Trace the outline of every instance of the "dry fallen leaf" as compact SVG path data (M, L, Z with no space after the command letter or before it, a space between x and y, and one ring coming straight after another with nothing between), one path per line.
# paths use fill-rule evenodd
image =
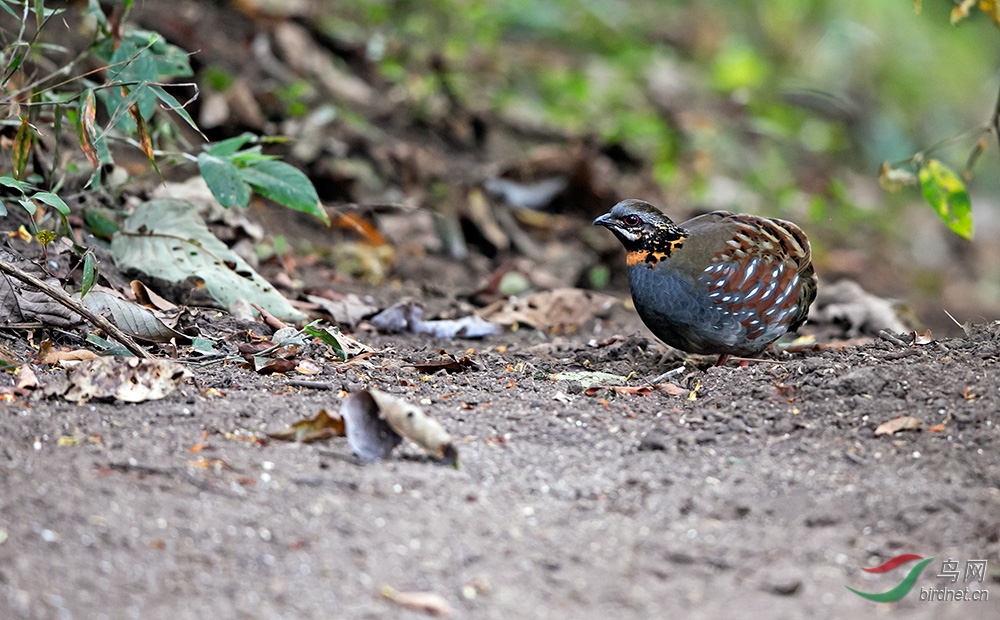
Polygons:
M452 438L438 421L425 413L419 408L404 400L377 390L368 390L378 405L381 416L395 432L417 444L432 456L447 463L457 462L457 452L452 443Z
M76 361L96 359L98 355L92 351L84 349L72 350L55 350L51 340L46 339L39 345L39 349L36 361L41 364L54 365L58 364L63 361Z
M388 457L404 436L414 442L435 458L445 463L457 463L458 455L451 437L437 421L409 402L377 390L365 390L352 395L343 401L342 410L349 444L356 454L364 460L375 460Z
M435 616L446 617L452 617L453 609L449 602L440 594L433 592L400 592L385 584L381 589L381 594L386 598L401 606L414 610L422 611Z
M112 356L82 361L68 372L64 379L51 381L44 390L45 396L60 396L69 401L81 403L91 399L115 399L127 402L141 402L163 398L174 391L180 383L192 374L183 366L169 360L155 360Z
M346 435L344 419L340 416L331 416L324 408L313 418L299 421L280 431L267 434L271 438L282 441L295 441L303 443L309 443L328 439L334 437L342 437Z
M420 373L432 374L443 369L450 373L462 372L467 369L476 367L476 364L468 354L458 359L455 355L445 354L442 359L434 360L429 360L411 365Z
M577 329L585 322L597 316L605 316L617 301L615 298L588 290L568 288L536 293L522 298L513 298L496 302L482 309L479 314L490 322L502 325L527 325L543 331L565 332Z
M32 393L39 385L38 380L36 375L28 364L24 364L19 367L16 377L16 384L12 392L17 396L26 396Z
M350 396L342 402L341 412L344 420L348 443L357 456L366 461L376 460L388 457L402 439L379 414L379 406L369 392L361 391Z
M678 397L686 396L689 390L669 382L663 382L665 383L660 383L655 386L658 391L666 392L669 396Z
M942 432L946 430L946 428L945 424L941 423L942 424L937 424L932 426L927 429L929 430L927 431L936 433L938 432Z
M874 432L875 436L886 435L891 435L897 432L907 430L917 430L922 423L921 420L908 416L901 416L888 421L879 425Z
M625 394L647 396L653 392L653 388L646 386L604 386L598 385L587 388L583 393L588 396L593 396L606 391L613 391L618 394Z
M914 331L910 332L914 339L914 345L925 345L933 342L932 330L928 329L919 334Z

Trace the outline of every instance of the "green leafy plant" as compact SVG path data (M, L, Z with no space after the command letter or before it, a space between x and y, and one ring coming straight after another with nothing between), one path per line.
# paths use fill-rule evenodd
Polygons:
M14 195L13 201L34 216L38 202L54 207L67 231L70 208L58 195L70 188L73 174L81 171L77 164L60 157L59 149L66 120L75 128L77 141L93 171L81 191L96 191L105 184L103 165L113 163L112 142L138 146L159 176L159 160L175 156L178 132L172 128L176 117L205 138L185 107L199 95L195 83L172 83L174 79L192 76L188 53L170 43L157 33L128 27L127 19L134 0L125 0L118 14L106 13L97 0L90 0L82 14L93 22L92 44L68 63L47 61L50 55L67 51L42 39L46 25L65 10L45 8L43 1L23 2L0 0L0 10L17 22L16 36L0 47L0 68L3 72L0 103L19 124L12 143L10 172L0 177L0 185ZM252 190L284 206L312 214L329 224L311 182L301 171L261 151L263 140L249 134L208 146L199 156L187 154L183 145L180 158L195 162L223 206L247 205ZM55 136L56 149L49 169L38 169L40 158L31 159L32 149L40 148L37 137L41 129ZM97 59L102 68L82 73L77 67ZM179 89L193 90L193 95L183 104L174 94ZM44 75L39 67L54 64L63 67ZM103 106L107 120L99 126L98 104ZM0 215L6 215L6 205L0 201ZM88 224L94 219L85 215Z
M296 168L271 156L263 154L258 138L251 134L245 134L208 146L198 157L198 165L202 175L216 199L224 206L246 206L250 200L251 189L266 197L290 208L316 216L329 225L329 219L322 207L315 189L306 175Z
M972 170L987 146L987 138L992 135L1000 143L1000 94L989 122L971 131L941 141L933 146L916 153L906 160L894 163L884 162L880 170L880 184L888 191L899 191L904 187L918 185L925 199L949 228L958 235L966 239L971 239L973 235L973 223L971 203L966 183L972 179ZM946 164L930 155L958 141L965 140L974 135L976 140L968 156L962 173L958 174ZM978 7L1000 29L1000 4L994 0L961 0L952 8L951 23L956 24L968 18L973 7ZM922 9L922 1L914 0L914 10L919 14Z

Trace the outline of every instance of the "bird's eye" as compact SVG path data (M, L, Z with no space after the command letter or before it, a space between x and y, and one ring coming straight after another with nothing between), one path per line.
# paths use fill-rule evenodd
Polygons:
M623 224L628 227L637 227L641 224L641 220L639 216L634 214L630 214L621 219Z

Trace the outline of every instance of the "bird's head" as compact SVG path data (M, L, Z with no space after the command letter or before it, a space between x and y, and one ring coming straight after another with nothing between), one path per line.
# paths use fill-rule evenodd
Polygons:
M607 213L594 220L593 225L606 227L613 232L628 252L628 266L643 263L653 266L659 261L669 257L673 251L681 247L686 236L686 232L675 224L672 220L651 204L640 200L630 199L618 203Z

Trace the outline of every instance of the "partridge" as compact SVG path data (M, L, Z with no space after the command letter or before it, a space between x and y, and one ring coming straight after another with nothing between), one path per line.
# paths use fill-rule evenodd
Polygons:
M626 249L630 293L639 316L653 334L670 346L693 354L719 354L717 365L722 365L729 356L754 356L787 332L796 330L805 320L818 288L807 237L795 223L777 219L717 210L677 224L652 205L644 201L631 199L622 201L592 223L609 228Z

